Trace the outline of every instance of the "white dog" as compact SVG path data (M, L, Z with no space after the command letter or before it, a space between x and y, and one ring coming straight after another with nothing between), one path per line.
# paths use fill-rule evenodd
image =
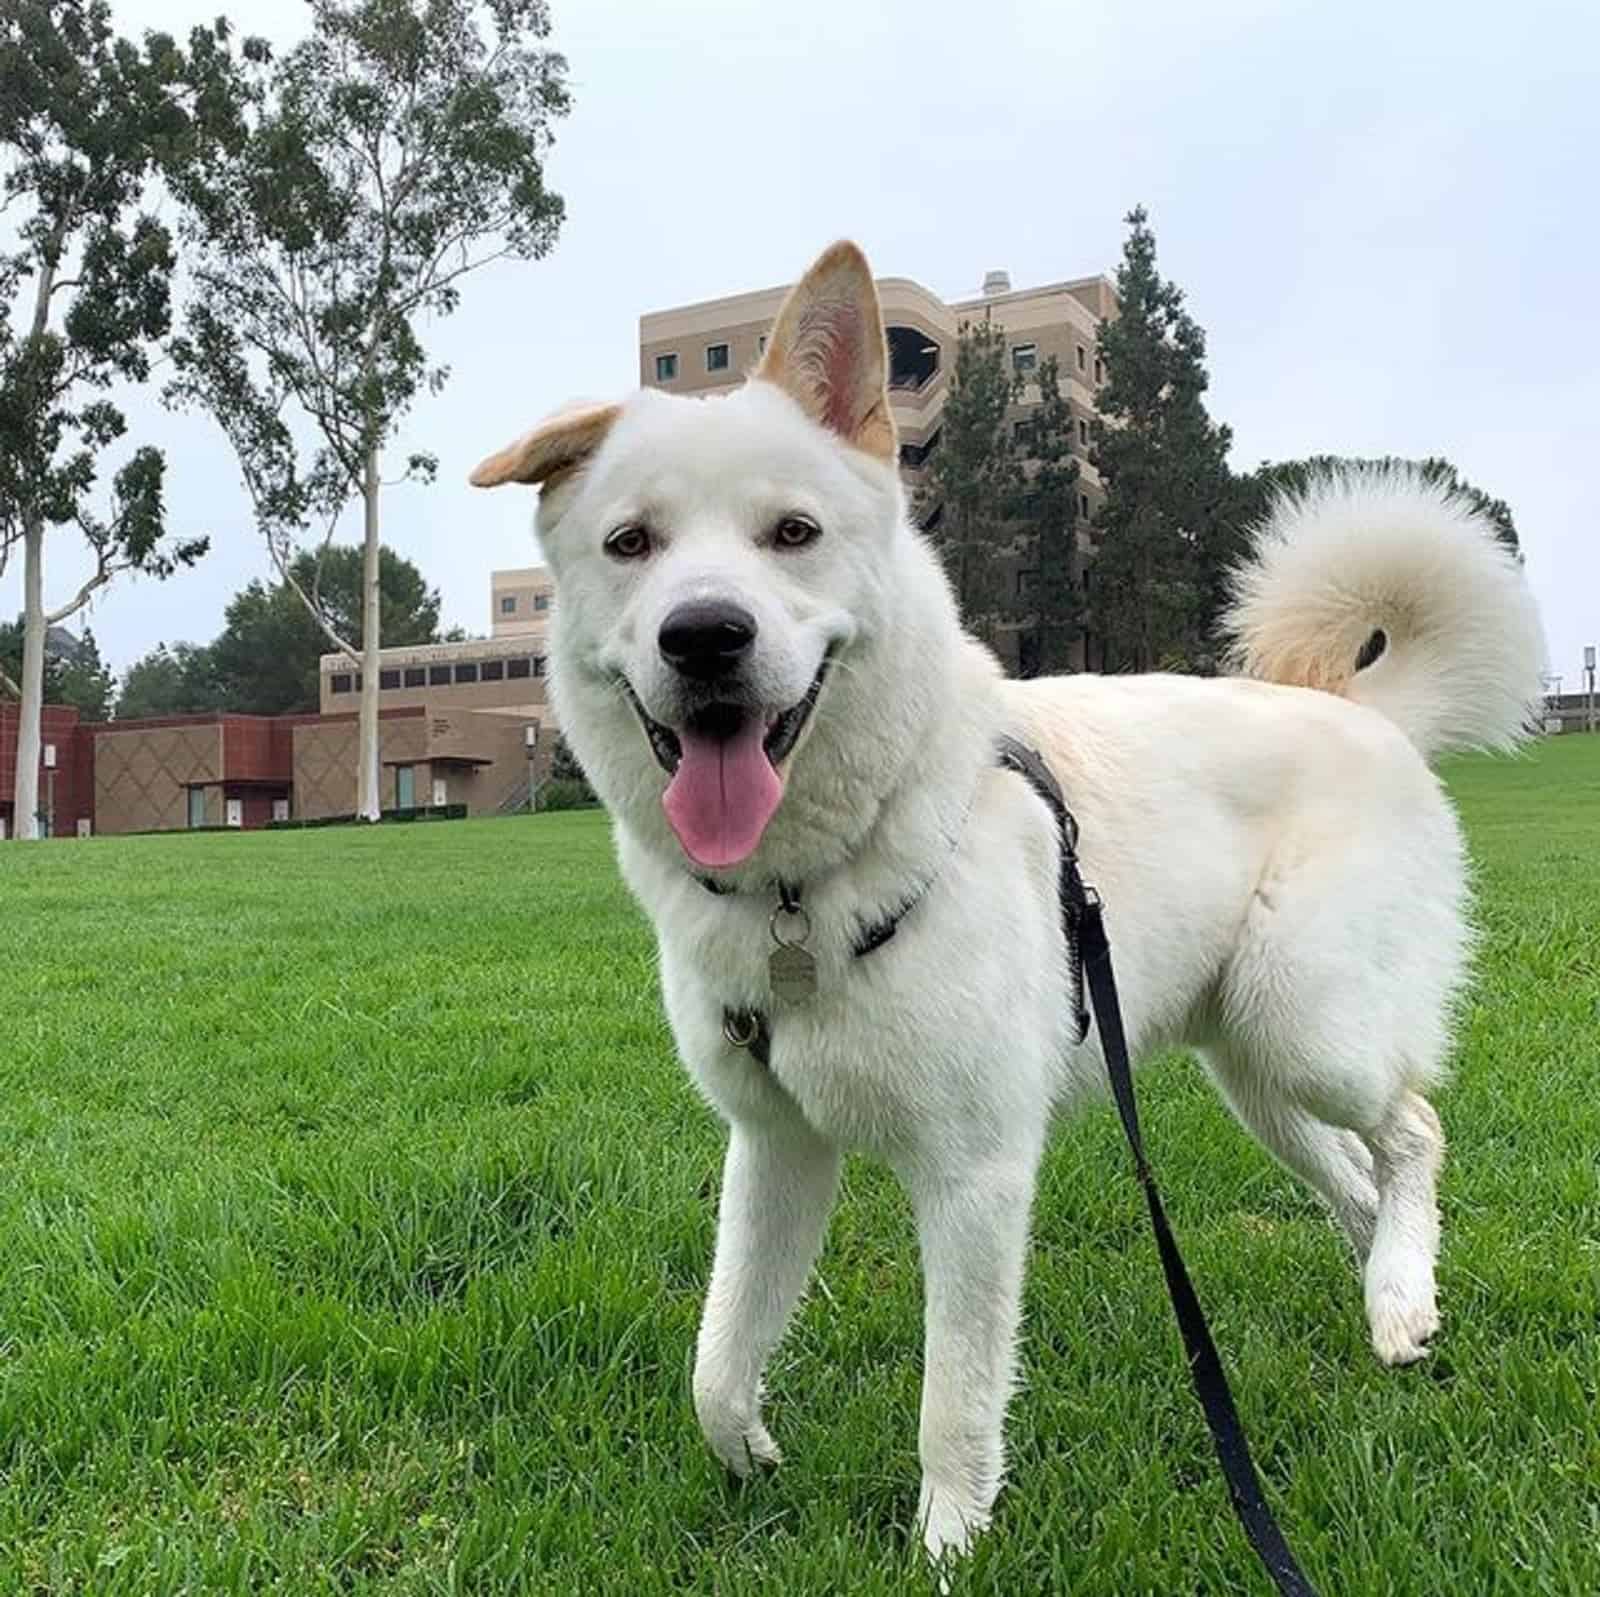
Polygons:
M559 723L614 818L623 873L657 927L665 1004L686 1067L730 1127L715 1258L698 1346L693 1401L710 1446L737 1473L780 1458L762 1419L762 1372L807 1281L833 1203L842 1151L862 1148L888 1160L910 1191L927 1287L920 1528L930 1554L963 1547L988 1520L999 1487L1031 1200L1051 1111L1104 1079L1096 1036L1077 1046L1057 894L1057 832L1035 791L995 762L996 737L1009 732L1043 752L1080 824L1083 875L1103 895L1134 1057L1177 1042L1198 1049L1236 1116L1327 1201L1362 1263L1372 1343L1385 1364L1416 1360L1435 1331L1436 1180L1444 1139L1425 1092L1440 1079L1467 942L1462 846L1454 814L1425 759L1449 747L1511 745L1539 691L1540 624L1515 562L1465 503L1402 473L1334 480L1277 509L1240 581L1231 623L1243 676L1216 680L1160 675L1005 681L989 652L964 635L940 562L907 518L886 387L884 331L863 255L844 243L825 253L787 300L753 379L722 398L684 399L653 391L561 413L480 465L474 483L539 483L538 534L556 579L551 684Z

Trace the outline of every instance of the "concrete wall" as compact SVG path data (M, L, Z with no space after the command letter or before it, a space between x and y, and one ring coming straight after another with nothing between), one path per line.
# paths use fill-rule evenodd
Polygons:
M354 714L305 721L293 727L293 760L294 818L305 819L354 814L356 808L359 737L358 721ZM420 707L380 713L380 766L385 768L379 797L383 808L393 807L392 765L399 763L417 764L427 758L427 716Z
M221 784L224 775L223 726L219 717L137 721L120 728L116 723L105 723L95 730L95 831L108 833L188 828L188 790L191 785L208 785L206 825L222 825L223 815Z

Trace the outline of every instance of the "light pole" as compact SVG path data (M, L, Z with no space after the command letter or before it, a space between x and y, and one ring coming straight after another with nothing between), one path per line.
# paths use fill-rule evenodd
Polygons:
M528 763L528 807L530 813L537 813L537 780L536 773L537 751L541 727L540 719L534 718L525 725L524 732L524 740Z
M1594 732L1596 721L1596 645L1589 645L1584 647L1584 668L1587 679L1587 702L1586 725L1589 732Z

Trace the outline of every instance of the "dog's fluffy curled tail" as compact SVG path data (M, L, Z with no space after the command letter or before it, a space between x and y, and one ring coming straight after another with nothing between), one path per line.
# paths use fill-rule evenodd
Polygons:
M1467 499L1405 467L1329 473L1300 493L1280 496L1256 535L1252 556L1234 575L1233 602L1223 621L1238 670L1267 681L1323 689L1378 710L1397 723L1426 757L1453 748L1508 748L1524 736L1539 696L1544 647L1537 610L1516 558Z

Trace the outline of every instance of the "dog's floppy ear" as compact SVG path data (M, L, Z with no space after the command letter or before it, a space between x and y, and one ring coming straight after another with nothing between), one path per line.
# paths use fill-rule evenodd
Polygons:
M508 483L543 484L581 464L598 448L620 413L619 404L574 405L550 417L515 442L482 461L469 476L469 482L476 487L491 487Z
M885 334L875 285L863 253L853 242L841 241L823 253L789 295L780 312L754 377L777 384L793 397L812 418L854 446L891 463L896 459L896 431L888 402Z

